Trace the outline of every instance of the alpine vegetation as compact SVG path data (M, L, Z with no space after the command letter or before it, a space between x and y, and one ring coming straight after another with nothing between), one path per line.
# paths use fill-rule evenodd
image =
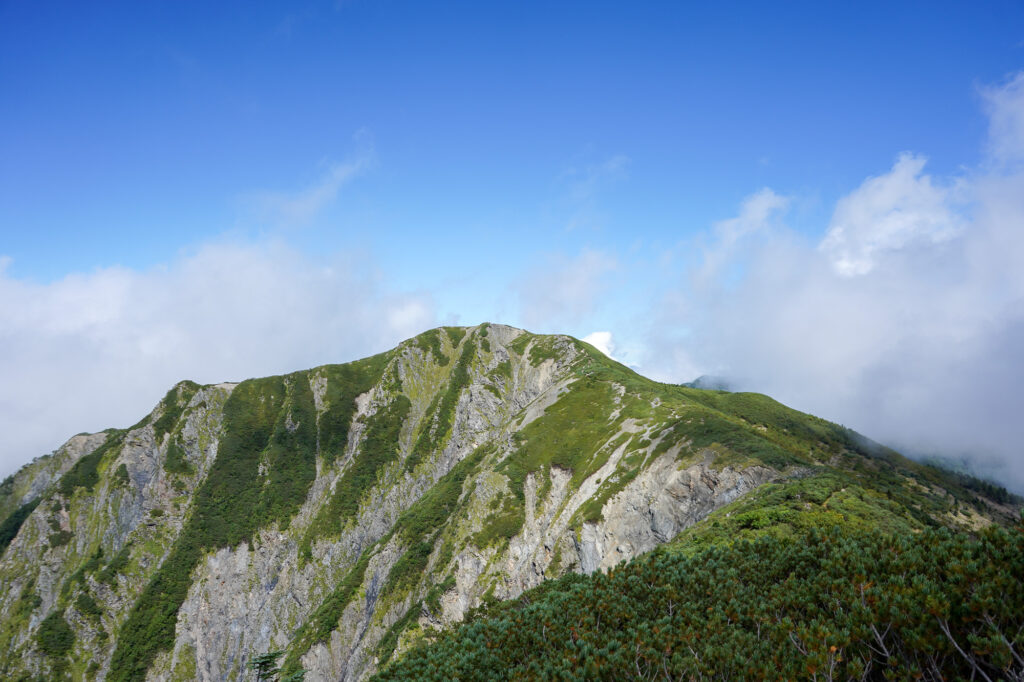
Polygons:
M1024 674L1021 500L992 484L915 462L836 424L789 409L765 396L659 383L637 374L580 340L484 324L430 330L374 357L271 377L203 386L181 381L135 426L79 436L0 483L0 677L15 680L333 680L392 679L855 678L961 677L1020 679Z

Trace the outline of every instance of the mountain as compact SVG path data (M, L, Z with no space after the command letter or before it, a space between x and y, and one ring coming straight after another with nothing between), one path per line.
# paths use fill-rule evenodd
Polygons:
M488 609L567 574L599 574L672 540L689 552L756 537L795 538L810 528L842 528L903 536L941 527L975 534L985 527L1013 524L1021 501L990 484L913 461L827 421L792 410L762 395L698 389L650 381L572 337L535 335L500 324L434 329L371 358L266 378L203 386L185 381L172 388L151 413L130 428L75 436L53 454L36 459L0 486L0 673L5 679L208 680L244 679L255 656L280 650L284 672L307 670L306 680L365 679L480 608Z

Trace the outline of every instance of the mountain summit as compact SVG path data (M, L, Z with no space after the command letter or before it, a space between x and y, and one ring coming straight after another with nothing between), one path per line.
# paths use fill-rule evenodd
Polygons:
M1016 518L1016 502L997 487L914 462L839 426L785 407L765 396L662 384L644 378L581 341L565 336L541 336L498 324L434 329L371 358L272 377L204 386L185 381L172 388L149 415L133 427L74 437L53 454L37 459L0 485L0 647L4 679L209 680L242 679L255 656L280 650L284 672L307 670L307 680L365 679L414 644L461 620L473 608L511 598L565 573L601 572L687 533L695 544L712 541L725 524L738 536L768 532L781 538L809 524L913 532L936 526L974 530ZM814 488L785 514L756 513L773 499Z

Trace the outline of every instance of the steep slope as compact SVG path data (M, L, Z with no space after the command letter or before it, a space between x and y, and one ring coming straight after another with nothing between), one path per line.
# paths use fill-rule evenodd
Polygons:
M374 358L234 384L175 386L145 420L127 430L77 437L48 460L32 464L3 486L9 542L0 560L0 651L7 651L0 670L5 677L134 680L240 679L255 654L282 649L286 670L308 669L307 679L363 679L413 643L464 617L474 606L516 596L562 573L602 570L647 552L724 507L789 490L814 490L825 520L916 530L935 525L974 528L1014 518L1015 508L983 498L969 480L914 463L833 424L786 408L764 396L710 391L655 383L612 361L588 345L565 336L538 336L500 325L432 330ZM760 502L737 512L738 532L770 526L783 536L802 523ZM688 532L719 533L722 522L712 520Z

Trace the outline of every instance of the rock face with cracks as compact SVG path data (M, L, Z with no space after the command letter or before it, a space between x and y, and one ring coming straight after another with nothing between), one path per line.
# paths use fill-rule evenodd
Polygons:
M513 597L567 571L603 571L652 549L769 481L782 482L820 469L889 471L910 465L879 454L845 429L786 408L763 396L708 391L651 382L571 337L534 335L505 325L434 329L374 358L235 384L200 386L185 381L173 388L148 416L130 429L75 436L54 454L38 459L0 486L0 509L11 537L0 558L0 671L4 679L242 680L253 655L281 649L285 672L306 669L306 680L360 680L485 602ZM944 522L999 520L1000 508L982 502L942 515ZM905 493L935 502L947 493L908 479Z

